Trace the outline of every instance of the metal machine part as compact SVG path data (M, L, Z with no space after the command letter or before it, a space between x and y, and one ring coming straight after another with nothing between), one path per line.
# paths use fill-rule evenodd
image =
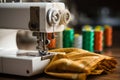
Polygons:
M30 10L30 19L29 28L32 32L33 30L33 36L36 36L37 38L37 42L38 46L37 44L36 48L38 51L40 56L48 55L47 54L47 49L48 51L47 47L46 47L49 42L49 40L47 38L47 33L41 32L40 33L40 28L37 26L40 26L41 27L39 23L40 21L39 16L40 18L39 11L40 13L39 9L40 11L39 7L31 7ZM60 19L60 15L58 11L56 10L58 9L49 9L47 13L47 21L50 26L51 26L59 23ZM53 31L52 31L54 34L54 26L53 27Z
M37 41L38 45L37 44L36 50L37 48L40 55L41 56L48 54L47 53L47 49L48 51L47 47L46 47L49 42L49 40L47 38L47 33L41 32L40 29L41 26L40 25L39 21L40 22L39 16L40 18L39 11L40 13L40 8L38 7L31 7L30 10L30 19L29 28L32 32L33 30L33 36L36 36L37 37ZM70 18L70 14L68 10L64 9L61 10L61 9L53 7L54 8L50 8L47 12L46 18L48 19L46 19L48 24L53 27L52 34L53 32L52 38L54 38L55 26L58 25L65 25L69 22ZM38 26L39 26L40 26L39 28Z
M69 22L70 18L70 16L69 12L65 9L65 5L63 3L57 2L58 3L50 2L43 2L39 3L0 3L0 28L15 29L24 29L29 30L29 29L33 32L33 36L36 36L38 45L37 45L36 49L39 51L40 55L45 55L46 51L47 53L47 49L46 45L48 44L49 40L47 38L47 34L45 33L49 33L60 32L64 30L64 25L65 25ZM54 35L51 37L54 38ZM28 28L28 24L29 22L29 26Z

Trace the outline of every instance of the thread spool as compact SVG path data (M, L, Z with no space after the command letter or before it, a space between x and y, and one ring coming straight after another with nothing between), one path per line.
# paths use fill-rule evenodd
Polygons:
M73 47L74 39L74 30L71 28L66 28L63 32L63 46L64 48Z
M111 47L112 45L112 27L108 25L105 25L104 36L105 41L104 39L105 48L106 47Z
M98 25L95 27L95 31L98 30L96 31L101 31L99 30L103 31L103 38L102 43L102 47L104 47L104 27L100 25Z
M76 34L75 33L74 40L74 47L77 48L82 48L82 35Z
M103 31L101 30L95 30L94 39L94 51L98 53L101 53L103 50Z
M82 43L82 48L89 51L93 52L94 50L94 30L93 32L92 27L87 25L86 27L85 25L82 31L82 40L83 38Z
M47 33L47 36L50 41L50 43L46 46L50 49L52 49L56 48L56 38L52 39L52 34L54 33ZM54 34L55 36L55 33Z
M95 28L95 30L100 30L104 31L104 27L100 25L97 25Z
M57 41L56 44L56 48L63 48L63 32L57 32L56 35L57 35L56 40Z

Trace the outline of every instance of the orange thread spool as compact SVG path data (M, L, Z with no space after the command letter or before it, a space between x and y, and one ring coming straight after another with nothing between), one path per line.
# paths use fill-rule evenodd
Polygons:
M94 36L94 50L95 52L99 52L103 51L103 31L101 30L97 31L95 31Z
M56 38L52 39L52 34L54 33L49 33L47 34L48 36L48 40L49 38L50 42L47 47L50 49L56 48ZM55 35L56 34L54 34L54 35Z
M110 27L105 27L104 33L104 37L105 41L104 39L105 43L106 48L107 47L111 47L112 45L112 28Z

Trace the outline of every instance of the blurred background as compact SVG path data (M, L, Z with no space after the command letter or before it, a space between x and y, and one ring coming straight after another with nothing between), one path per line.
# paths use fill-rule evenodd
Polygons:
M80 27L81 28L83 27L81 26L88 24L94 27L97 25L99 25L103 26L107 24L108 25L112 26L113 32L113 45L111 46L116 47L120 47L120 42L119 44L120 39L120 35L119 37L120 31L120 11L119 0L65 0L67 5L73 16L74 17L70 24L74 27L75 31L75 32L80 33L81 31ZM78 31L79 29L80 31Z

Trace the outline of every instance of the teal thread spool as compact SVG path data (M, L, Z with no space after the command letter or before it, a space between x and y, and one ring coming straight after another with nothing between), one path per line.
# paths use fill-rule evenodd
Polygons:
M63 48L73 47L74 39L74 29L68 28L66 28L63 32Z
M89 51L94 52L94 31L91 27L87 25L87 26L84 27L82 31L83 40L82 43L82 48Z

